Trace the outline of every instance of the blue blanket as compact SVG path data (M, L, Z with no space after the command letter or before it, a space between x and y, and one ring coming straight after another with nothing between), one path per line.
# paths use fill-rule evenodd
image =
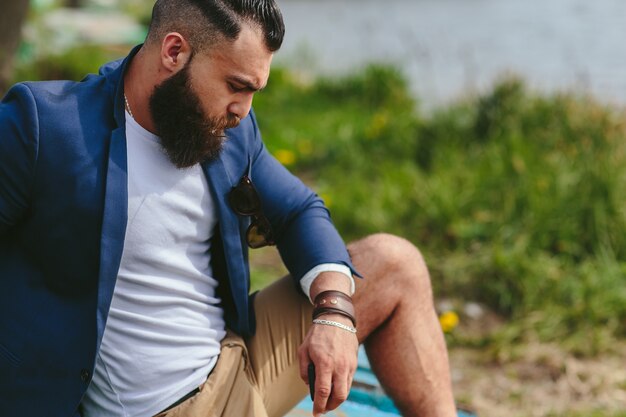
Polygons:
M386 396L372 371L362 346L359 351L358 362L358 368L355 374L353 385L348 398L337 410L328 413L326 416L331 417L398 417L400 414L390 398ZM286 417L311 417L312 401L307 397L296 406ZM458 417L477 417L473 414L466 411L458 410Z

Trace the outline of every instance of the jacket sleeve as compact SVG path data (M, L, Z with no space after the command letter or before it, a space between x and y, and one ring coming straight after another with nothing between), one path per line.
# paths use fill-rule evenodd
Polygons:
M29 88L23 84L18 84L10 90L0 104L0 237L4 236L6 231L19 221L29 204L37 157L39 131L35 100Z
M270 221L274 230L277 246L284 263L294 279L298 281L311 269L319 264L334 263L348 266L354 275L360 276L354 269L345 245L331 220L329 211L318 196L285 168L268 152L261 140L254 115L251 113L255 131L254 152L252 156L251 178L262 199L263 211Z

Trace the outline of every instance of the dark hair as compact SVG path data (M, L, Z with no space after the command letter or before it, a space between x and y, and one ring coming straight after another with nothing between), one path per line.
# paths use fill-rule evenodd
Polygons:
M160 42L165 35L170 32L178 32L185 37L195 51L205 50L221 39L235 40L240 33L242 23L254 24L262 30L267 48L272 52L278 51L282 43L285 30L282 15L275 0L157 0L153 9L151 22L146 43Z

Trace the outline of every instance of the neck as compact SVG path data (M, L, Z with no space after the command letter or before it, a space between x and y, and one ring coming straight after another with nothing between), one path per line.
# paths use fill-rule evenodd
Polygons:
M152 93L154 87L158 82L157 76L155 68L158 68L144 45L133 58L128 67L124 76L124 94L125 94L134 119L144 128L154 134L156 134L155 126L149 108L149 99Z

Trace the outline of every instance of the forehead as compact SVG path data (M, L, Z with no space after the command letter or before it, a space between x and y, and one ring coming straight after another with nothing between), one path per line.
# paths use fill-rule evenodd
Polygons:
M244 24L238 38L233 41L222 41L217 43L206 52L198 56L198 65L208 71L215 72L217 76L244 78L259 87L264 87L269 76L270 68L273 55L266 46L261 30Z

